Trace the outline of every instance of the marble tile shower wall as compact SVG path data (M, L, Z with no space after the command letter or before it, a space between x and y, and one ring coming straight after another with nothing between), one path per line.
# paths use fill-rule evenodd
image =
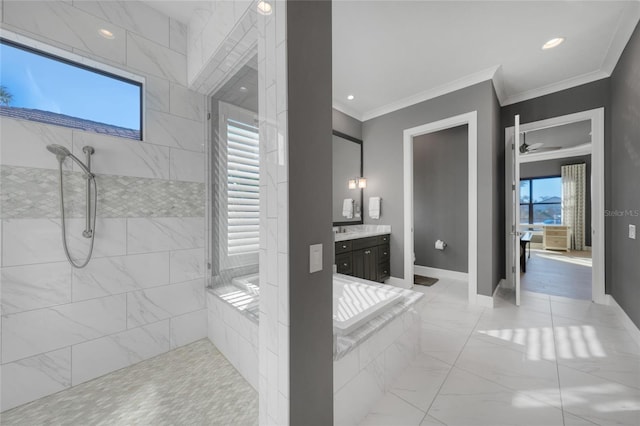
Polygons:
M288 161L287 44L286 31L287 1L273 1L273 14L258 17L258 76L260 127L260 146L261 164L266 164L266 173L261 174L261 193L266 193L266 197L261 197L260 218L260 272L261 292L260 296L259 351L259 416L261 425L289 425L290 396L289 387L290 370L289 261L289 237L288 214L289 188Z
M139 142L9 118L0 120L2 188L1 355L2 371L1 410L5 410L83 382L207 336L204 274L205 223L204 219L205 133L204 128L205 98L186 87L186 27L139 2L45 1L2 1L2 29L142 76L146 78L145 138ZM87 143L97 149L91 166L98 177L100 200L94 256L86 269L72 269L65 259L60 239L60 219L55 204L57 186L52 177L58 164L44 146L55 142L78 154ZM77 170L68 167L70 214L67 222L70 248L79 255L86 252L88 242L80 236L84 221L80 213L83 197L78 193ZM97 35L98 28L107 28L115 34L115 40L105 40Z

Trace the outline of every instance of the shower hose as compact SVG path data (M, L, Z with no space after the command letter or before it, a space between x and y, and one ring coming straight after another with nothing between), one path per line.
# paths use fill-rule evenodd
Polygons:
M91 238L89 251L85 260L81 263L74 262L69 252L66 237L65 214L64 206L63 183L63 178L62 161L59 161L59 187L61 219L61 225L63 246L66 257L72 266L79 269L85 267L91 259L94 244L96 220L97 200L97 186L95 176L89 173L85 173L87 179L90 179L93 184L93 206ZM87 203L91 202L87 196ZM78 162L74 157L70 157L75 161Z

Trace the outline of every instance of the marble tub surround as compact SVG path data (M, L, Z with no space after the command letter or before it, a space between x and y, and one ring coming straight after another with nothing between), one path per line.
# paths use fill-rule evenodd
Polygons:
M403 295L403 301L379 316L374 318L361 328L346 336L336 336L334 355L334 425L356 425L372 410L379 399L390 390L400 374L411 364L420 352L420 314L424 301L423 294L398 288L391 288ZM368 282L372 285L390 288L381 284ZM404 424L391 422L382 424Z
M139 2L134 5L127 2L3 1L1 25L4 34L23 36L26 44L37 49L40 42L97 62L110 65L144 78L145 101L143 142L24 120L0 117L2 190L1 257L2 290L1 299L2 411L71 387L207 336L204 247L205 97L186 88L186 27ZM95 147L91 170L98 175L98 204L94 257L84 270L72 270L64 256L60 234L55 158L46 150L46 144L61 144L77 155L86 144ZM65 163L67 226L70 250L75 257L87 252L87 240L80 236L84 225L82 183L77 169ZM109 28L116 36L112 43L97 37L96 28Z
M361 327L346 335L334 336L334 361L341 359L368 339L399 317L408 314L405 320L412 324L414 322L411 318L417 319L420 303L424 296L423 294L414 291L386 285L350 276L340 274L336 274L336 276L349 280L373 286L378 288L382 288L386 291L396 293L402 296L401 301L393 305L386 311L367 322Z
M374 236L389 234L391 233L391 225L372 225L365 224L361 225L353 225L334 227L334 242L356 239Z

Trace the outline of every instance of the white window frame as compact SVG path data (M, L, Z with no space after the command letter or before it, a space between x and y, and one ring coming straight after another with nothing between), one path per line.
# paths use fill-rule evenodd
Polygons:
M219 209L218 216L218 231L219 239L218 246L220 266L220 270L224 270L246 266L258 265L259 261L259 248L253 253L230 255L228 253L228 243L229 239L228 230L228 171L227 167L228 153L228 145L227 120L230 119L253 125L257 122L257 114L245 109L220 101L219 106L219 155L218 161L219 181L218 202Z

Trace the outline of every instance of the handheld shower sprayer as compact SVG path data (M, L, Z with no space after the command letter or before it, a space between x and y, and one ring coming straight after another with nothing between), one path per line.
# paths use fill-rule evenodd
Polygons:
M86 174L91 175L90 166L90 157L95 151L93 147L87 146L83 147L83 153L88 154L87 159L89 164L86 165L69 151L66 147L59 145L55 144L47 145L47 150L54 154L61 165L65 161L67 157L71 158Z
M59 189L62 237L63 247L67 258L71 265L76 268L82 268L87 265L92 255L95 236L96 213L97 207L97 186L95 176L91 171L91 156L95 151L93 147L86 146L82 149L86 157L86 164L73 155L66 147L59 145L53 144L47 145L46 149L55 155L59 163ZM81 168L85 175L86 183L86 224L85 229L82 234L85 238L91 238L89 251L87 257L82 263L78 264L74 262L69 253L66 238L65 213L64 208L63 179L63 175L62 166L66 158L70 158ZM91 207L91 186L93 186L93 213Z

